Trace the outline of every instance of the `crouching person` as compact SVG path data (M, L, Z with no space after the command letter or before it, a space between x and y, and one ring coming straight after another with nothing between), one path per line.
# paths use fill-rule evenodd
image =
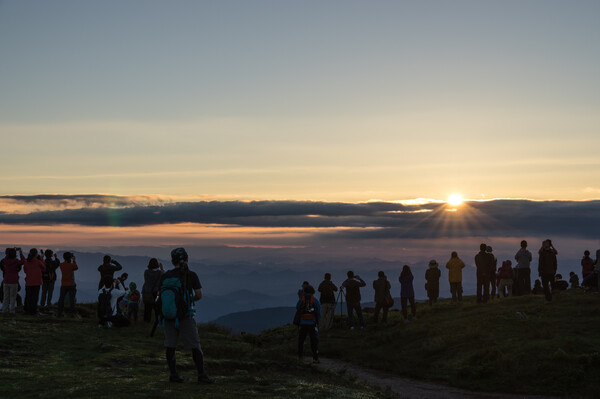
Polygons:
M117 302L118 298L125 294L125 290L121 287L118 279L113 280L112 276L104 276L102 280L102 285L98 293L98 311L99 327L105 326L109 328L113 326L118 327L125 327L130 325L130 321L124 316L117 312Z
M215 383L215 379L209 377L204 371L203 354L200 345L197 325L194 319L195 310L194 303L202 298L202 288L197 274L188 268L188 255L184 248L177 248L171 251L171 258L174 268L164 273L160 281L160 293L158 305L160 313L159 317L164 328L165 338L164 342L168 367L170 371L170 382L183 382L184 378L177 373L175 353L179 337L181 337L185 349L191 350L193 360L197 369L198 377L198 383L203 384Z
M311 344L311 349L313 356L313 363L319 363L318 340L318 324L321 318L321 307L320 303L314 296L315 291L313 287L309 285L304 288L304 292L296 306L299 318L298 356L301 361L303 357L303 349L305 340L308 334Z

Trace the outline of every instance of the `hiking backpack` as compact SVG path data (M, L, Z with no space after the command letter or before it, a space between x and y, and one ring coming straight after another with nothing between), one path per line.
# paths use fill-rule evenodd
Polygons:
M159 296L157 302L157 306L159 313L159 320L163 326L165 320L171 321L175 321L175 327L179 327L179 320L185 318L189 313L189 294L183 288L182 280L178 277L172 277L164 279L160 287Z
M109 289L103 288L101 292L98 297L98 307L97 311L99 320L101 321L109 318L113 316L113 311L111 306L112 288Z
M307 300L306 296L302 296L300 310L300 316L302 320L309 321L314 321L316 318L316 309L314 305L315 300L314 296L310 296L310 300Z

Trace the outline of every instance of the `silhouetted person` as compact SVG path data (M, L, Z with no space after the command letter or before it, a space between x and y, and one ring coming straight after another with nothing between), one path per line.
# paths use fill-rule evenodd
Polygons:
M437 300L439 296L439 281L441 276L441 272L439 269L438 264L436 260L431 260L426 271L425 276L426 282L427 280L426 287L427 295L429 299L430 306L432 306Z
M53 251L49 249L46 249L45 253L45 260L46 268L42 275L42 289L40 306L45 307L50 307L51 306L54 289L57 276L56 272L60 265L57 254L53 253Z
M413 276L409 266L408 265L404 265L400 275L399 280L401 287L401 305L405 324L408 322L407 307L407 302L411 303L410 304L411 308L412 319L416 321L416 307L414 290L413 285L414 276Z
M20 248L7 248L5 252L6 256L2 261L4 275L3 284L3 309L2 307L3 314L8 315L8 314L15 315L16 307L17 293L19 289L19 273L24 263L25 258ZM17 259L17 250L20 255L20 259Z
M306 337L309 336L311 345L311 349L313 357L313 363L319 363L319 354L318 327L317 329L321 316L321 306L319 301L314 296L315 290L310 284L304 288L303 294L297 303L296 308L300 315L298 345L298 357L300 361L303 359L303 348Z
M58 307L58 316L62 317L63 315L65 298L67 294L69 295L70 309L69 307L70 313L73 317L75 314L76 286L74 276L74 271L78 269L75 256L70 252L66 252L63 254L64 262L60 263L61 275L61 286Z
M122 266L116 260L112 259L109 255L105 255L103 259L103 264L98 267L98 271L100 272L100 280L98 289L100 290L104 284L103 282L108 275L112 281L114 278L114 273L117 271L122 270Z
M377 323L379 314L382 309L382 322L386 323L387 321L388 310L392 306L393 302L390 293L391 285L383 271L379 271L377 280L373 281L373 287L375 291L374 300L376 305L374 315L374 322Z
M331 281L331 273L325 273L323 280L318 287L318 291L320 292L320 298L321 312L322 316L319 323L319 329L322 331L327 331L333 326L335 307L335 292L338 291L338 287Z
M465 266L464 262L459 258L457 252L453 251L451 254L451 259L447 262L446 267L449 271L448 277L450 286L450 290L452 295L452 302L462 301L462 270Z
M571 285L571 289L579 288L579 278L575 273L571 271L570 273L570 277L569 281Z
M101 306L100 299L102 294L107 294L110 298L110 309L107 315L99 315L99 326L105 326L109 328L113 326L116 327L125 327L130 325L128 318L119 313L117 307L117 298L125 294L124 288L123 290L118 279L114 279L107 275L104 278L102 287L99 289L98 293L99 299L98 306Z
M539 252L538 273L541 279L542 285L547 303L552 302L552 290L551 285L554 281L557 268L557 253L553 247L551 240L548 239L543 242L541 250Z
M42 273L45 271L46 267L45 263L38 254L38 249L32 248L29 253L27 258L24 263L24 270L26 275L25 280L26 286L25 288L26 292L24 308L25 313L31 315L37 315L37 307L39 298L40 288L42 284Z
M568 282L564 280L561 274L556 274L553 288L557 291L566 291L568 288Z
M517 284L517 295L525 295L531 293L531 276L530 265L532 260L532 256L531 252L527 248L527 241L521 240L521 247L514 257L517 262L516 268L517 270Z
M594 273L594 260L590 256L590 251L584 250L584 255L581 261L582 271L582 281L585 281L587 287L595 287L596 285ZM587 277L591 275L593 277Z
M151 258L147 268L144 272L144 283L142 289L142 299L144 306L144 322L148 323L152 321L152 313L154 309L156 317L155 301L160 288L160 280L164 271L162 264L155 258Z
M191 350L193 360L197 369L198 377L198 383L207 384L213 383L215 380L207 375L204 370L203 354L200 345L198 333L198 328L194 318L195 311L194 306L194 301L202 299L202 287L196 273L188 269L188 255L184 248L177 248L171 251L171 260L174 268L164 273L161 278L161 291L166 280L170 282L179 280L179 285L182 291L182 295L187 306L185 306L185 313L181 319L177 320L164 320L163 326L165 337L164 343L166 350L166 357L170 375L169 382L183 382L184 378L177 373L175 352L179 338L181 338L185 349Z
M487 246L486 248L486 252L492 257L492 263L490 267L490 276L489 283L491 288L490 297L492 299L494 299L496 295L496 282L497 277L496 273L497 269L497 259L493 253L493 250L491 246Z
M487 246L484 242L480 246L480 252L475 257L477 280L477 303L486 303L489 298L489 290L490 272L494 264L494 259L492 255L486 252Z
M364 321L362 316L360 287L366 286L366 283L358 275L354 275L353 271L347 271L347 278L342 285L345 289L346 293L347 311L350 330L354 330L354 325L353 312L356 312L361 329L364 329Z
M537 278L534 282L534 286L532 290L532 294L536 295L540 295L544 294L544 289L540 280L538 279Z
M498 274L499 279L498 294L504 297L508 296L512 296L513 290L513 281L514 275L512 267L512 262L509 260L505 260L502 265Z

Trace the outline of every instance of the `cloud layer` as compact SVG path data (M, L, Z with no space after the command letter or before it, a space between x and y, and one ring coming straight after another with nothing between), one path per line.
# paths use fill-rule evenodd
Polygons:
M587 238L597 237L600 223L600 201L559 201L499 200L466 202L455 210L445 204L431 203L410 205L386 202L355 203L296 201L258 201L252 202L230 201L171 202L169 200L151 197L133 197L90 195L41 195L37 196L0 196L0 202L10 202L16 205L29 206L33 211L26 213L0 212L0 223L11 225L51 225L70 224L86 226L117 226L128 227L184 223L213 224L263 228L323 228L325 235L351 239L427 238L477 236L495 236L556 235Z

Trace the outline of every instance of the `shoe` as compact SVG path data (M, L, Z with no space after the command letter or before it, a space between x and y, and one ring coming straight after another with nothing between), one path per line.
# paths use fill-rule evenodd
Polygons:
M183 383L185 381L184 377L177 375L171 375L169 378L169 382Z
M198 376L198 383L201 384L210 384L215 383L216 380L215 379L210 377L206 374L205 373Z

